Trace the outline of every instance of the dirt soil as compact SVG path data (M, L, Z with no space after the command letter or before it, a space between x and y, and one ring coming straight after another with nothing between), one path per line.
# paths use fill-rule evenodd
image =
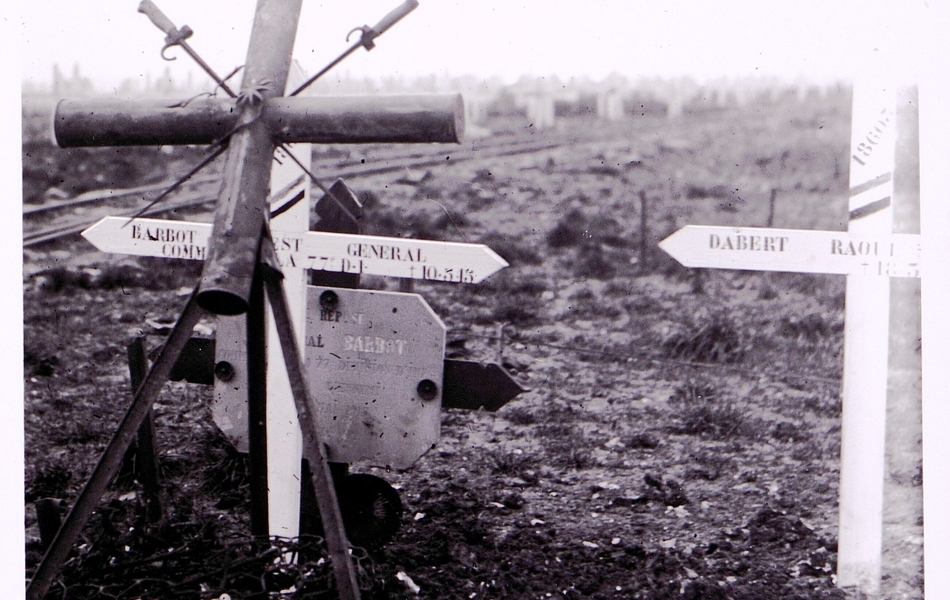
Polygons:
M452 163L420 173L384 174L349 182L367 204L367 233L487 243L512 266L479 285L414 284L449 327L447 357L501 363L528 391L495 413L445 410L439 444L403 473L354 464L351 471L377 474L399 490L405 509L397 538L380 550L355 550L364 598L512 598L764 599L861 598L860 593L835 587L844 280L839 276L688 270L664 255L655 243L687 223L845 230L850 96L842 94L800 104L760 105L689 114L675 120L647 114L611 125L578 118L553 131L536 131L519 123L493 122L494 136L563 136L564 145L534 154ZM282 539L259 545L250 537L247 458L231 449L210 419L209 387L170 382L153 409L162 479L164 516L149 523L142 488L128 478L117 480L85 530L48 598L333 598L331 577L320 547ZM153 348L179 315L201 265L88 253L79 240L24 253L31 275L24 282L27 579L43 556L34 505L41 498L58 498L64 510L76 498L130 400L126 346L142 334ZM43 186L88 189L70 178L99 171L114 177L110 151L67 153L31 145L24 159L29 198L41 198ZM885 597L922 598L922 561L913 559L886 566ZM909 457L901 472L912 500L921 487L919 457ZM121 177L156 177L127 154ZM917 521L896 542L918 550L923 537ZM365 277L363 287L398 290L397 281ZM299 550L303 559L296 566L280 559L283 553ZM40 151L46 170L28 159ZM371 161L375 146L359 149ZM920 512L910 500L909 519ZM199 328L214 331L210 317Z

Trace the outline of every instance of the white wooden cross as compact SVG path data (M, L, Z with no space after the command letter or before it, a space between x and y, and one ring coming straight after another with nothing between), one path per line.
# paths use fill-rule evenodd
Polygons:
M661 242L659 246L687 267L847 274L845 331L837 582L840 587L857 586L870 595L879 593L881 575L883 492L885 472L885 423L888 383L889 277L921 277L921 235L892 234L892 202L897 128L895 107L896 89L880 77L856 80L854 89L850 164L849 223L848 232L690 226L682 228Z

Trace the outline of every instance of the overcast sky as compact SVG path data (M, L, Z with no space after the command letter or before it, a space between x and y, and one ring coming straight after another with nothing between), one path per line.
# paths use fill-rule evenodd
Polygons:
M334 74L378 77L395 74L410 77L434 74L500 76L510 82L523 75L602 78L614 71L635 79L638 75L691 75L701 80L720 76L775 75L792 80L801 75L815 80L848 79L866 61L872 48L886 44L883 35L874 33L882 22L888 23L887 32L900 36L900 55L916 56L914 29L929 13L928 0L893 1L900 9L888 9L885 0L694 0L584 0L481 0L477 1L423 0L415 11L378 40L376 50L353 54ZM195 67L179 48L168 51L179 60L167 64L158 57L165 36L136 10L140 0L39 0L22 3L22 62L24 79L48 86L55 63L68 75L74 63L101 88L115 87L124 79L159 75L167 66L179 82ZM187 0L156 0L156 4L179 27L186 24L196 31L190 43L221 75L243 63L256 0L201 1ZM400 0L323 1L305 0L294 53L309 73L316 71L347 47L344 36L354 27L374 24Z

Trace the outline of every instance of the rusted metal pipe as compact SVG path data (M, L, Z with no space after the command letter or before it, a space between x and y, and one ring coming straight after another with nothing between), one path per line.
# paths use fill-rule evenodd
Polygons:
M265 101L261 115L276 143L327 143L338 144L387 143L459 143L464 133L464 113L462 97L458 94L435 94L429 95L341 96L275 98ZM59 147L210 144L228 135L238 123L240 112L234 99L200 98L184 103L150 100L120 101L109 99L62 100L57 106L54 117L54 137Z
M459 143L464 133L464 109L461 94L434 94L430 95L405 95L277 98L269 102L265 109L265 117L273 129L276 140L281 142L336 143Z
M245 72L237 103L240 113L238 123L239 130L231 137L224 172L224 179L217 201L207 259L204 265L197 301L202 308L219 315L237 315L247 312L254 272L256 267L269 190L271 163L275 146L270 129L261 117L264 100L282 95L286 85L302 0L258 0L245 66Z
M151 100L119 101L111 99L66 99L58 102L54 115L53 132L56 143L61 147L147 145L173 145L206 144L223 137L237 125L239 115L234 99L200 98L187 103Z

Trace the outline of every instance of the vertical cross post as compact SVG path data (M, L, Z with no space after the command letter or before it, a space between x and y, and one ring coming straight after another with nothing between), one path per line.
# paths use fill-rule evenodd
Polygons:
M924 563L924 597L929 598L950 597L950 570L946 569L946 549L950 543L950 462L950 437L946 434L950 426L950 412L946 403L950 390L950 372L947 368L947 358L950 354L950 326L947 321L946 298L950 297L950 271L946 267L946 258L950 253L950 208L945 200L946 191L950 185L950 174L945 166L945 157L950 156L950 113L946 110L950 103L950 89L942 76L950 48L942 26L950 12L947 6L941 6L943 18L932 19L931 39L940 41L929 55L935 59L930 65L927 79L920 87L920 156L921 231L924 241L924 275L921 282L922 310L922 329L928 333L922 343L922 385L923 467L926 474L923 496L925 554Z
M245 73L237 103L240 113L237 127L229 142L223 182L214 215L212 234L196 302L210 312L220 315L234 315L248 312L249 363L267 359L252 350L254 344L252 327L258 310L264 311L263 301L262 242L274 253L265 214L270 187L271 164L276 146L271 129L262 117L266 100L283 95L286 86L302 0L258 0L245 67ZM318 486L321 513L324 519L328 548L341 598L356 599L359 594L335 495L327 474ZM286 311L285 290L267 274L271 303L280 300L273 308L294 401L299 416L303 397L308 394L305 382L293 376L299 371L298 343L291 323L293 316ZM266 369L249 364L249 418L251 431L261 431L261 435L250 436L253 456L256 445L266 445L266 415L252 409L253 402L266 402ZM307 421L306 454L315 464L315 475L323 475L327 468L325 454L312 422ZM258 535L270 527L264 526L258 508L253 528ZM257 499L256 505L266 504L266 500Z
M268 346L267 357L268 368L267 453L268 503L270 507L268 521L270 535L295 538L299 532L300 464L302 448L301 431L281 348L276 341L278 333L273 313L268 304L267 333ZM280 205L298 198L293 206L272 220L272 225L282 231L307 231L309 227L310 183L301 173L296 164L280 150L271 173L273 189L288 189L287 199L278 201ZM304 269L285 266L283 284L298 346L303 348L306 322L306 273ZM288 148L302 164L309 165L311 158L311 144L296 144ZM302 82L304 78L299 74L291 77Z
M859 586L865 593L876 594L880 587L886 408L888 372L889 277L849 275L846 286L844 365L837 583L840 587ZM854 86L850 170L849 233L891 235L896 117L894 107L897 92L881 78L856 81Z
M262 117L265 100L283 95L286 85L302 0L258 0L238 101L239 118L235 133L231 137L227 154L222 187L219 192L208 256L204 266L197 302L213 314L232 315L247 312L253 277L256 266L270 183L271 162L275 148L272 132Z

